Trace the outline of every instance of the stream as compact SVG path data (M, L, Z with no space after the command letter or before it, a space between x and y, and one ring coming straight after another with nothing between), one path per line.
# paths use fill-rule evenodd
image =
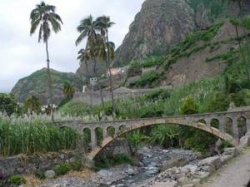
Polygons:
M167 163L169 161L177 160L177 164L181 164L180 163L179 161L183 161L183 165L185 163L189 163L195 160L197 158L196 157L195 153L189 150L177 149L165 150L161 148L157 147L144 147L138 151L138 154L140 158L140 162L138 166L130 166L124 165L124 168L119 168L119 170L123 170L128 175L125 177L116 181L106 184L102 184L98 186L101 187L130 187L137 186L143 183L144 181L149 179L155 176L160 173L160 172L163 166L164 168L164 163ZM111 175L112 177L112 172L115 173L119 173L119 171L102 170L97 173L108 179Z
M166 150L159 147L142 147L137 153L139 158L139 162L136 166L132 166L128 164L125 164L113 167L109 169L102 169L91 176L88 179L79 177L71 177L66 175L60 178L55 179L51 179L45 180L43 184L39 187L136 187L142 184L151 179L167 168L163 169L166 165L173 167L177 165L190 163L198 159L194 152L190 150L178 149L172 149ZM170 165L171 161L175 161Z

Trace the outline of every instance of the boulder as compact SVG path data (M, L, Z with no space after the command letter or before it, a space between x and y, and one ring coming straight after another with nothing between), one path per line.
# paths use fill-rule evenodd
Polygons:
M185 165L188 161L184 158L175 158L164 162L163 163L160 169L161 173L162 172L166 170L173 167L180 167Z
M198 166L210 166L215 170L219 169L220 168L222 164L219 156L212 156L214 157L209 157L198 162Z
M55 175L56 175L54 170L48 170L44 173L45 175L45 177L50 179L55 177Z

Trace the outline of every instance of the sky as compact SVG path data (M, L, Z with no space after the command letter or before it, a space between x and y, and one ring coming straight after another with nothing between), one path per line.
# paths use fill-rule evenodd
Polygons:
M60 32L56 34L52 33L49 39L50 67L53 69L64 72L75 72L79 66L79 61L77 61L77 53L79 49L84 48L84 42L75 47L75 41L79 34L76 29L82 19L86 18L91 14L94 18L105 15L106 16L110 16L111 21L116 23L109 29L109 39L114 42L117 48L121 44L125 36L129 30L129 26L133 21L135 16L140 10L144 0L71 0L44 0L45 3L56 6L56 12L62 18L63 24ZM46 61L45 44L42 42L38 43L38 30L30 37L30 20L29 18L31 10L34 9L37 4L40 4L41 0L0 0L0 56L1 60L0 81L0 92L10 92L19 79L26 77L38 70L46 67Z

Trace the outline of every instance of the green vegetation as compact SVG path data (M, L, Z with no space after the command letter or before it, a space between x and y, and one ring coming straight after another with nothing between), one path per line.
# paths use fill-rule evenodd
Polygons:
M205 7L206 7L207 13L209 15L207 15L210 20L213 20L217 18L226 13L226 11L232 3L231 1L219 0L215 1L199 0L191 0L189 1L188 1L190 5L194 10L195 12L199 10L197 9L201 9Z
M118 154L114 156L107 156L97 159L95 163L95 170L98 170L102 168L108 168L112 166L122 164L124 163L133 164L133 161L129 156L121 154Z
M79 162L75 162L71 163L65 163L61 164L54 169L56 176L59 176L67 174L68 172L73 170L74 171L80 171L82 167L82 164Z
M46 45L47 65L48 75L44 70L38 71L31 75L28 80L34 80L38 83L45 82L49 78L50 98L52 103L51 79L64 93L66 98L62 102L58 111L65 116L90 121L108 119L112 114L115 119L127 119L153 117L169 115L186 115L209 112L226 111L232 101L237 106L250 105L250 83L247 77L250 64L246 63L250 60L248 41L242 43L239 49L232 48L228 51L209 58L205 61L210 62L217 60L227 61L227 68L222 74L210 79L199 80L174 90L159 89L135 98L114 100L112 96L113 101L94 106L71 100L76 89L82 81L75 81L74 77L64 73L50 72L49 64L48 43L49 33L48 22L53 20L52 29L56 32L60 30L61 17L53 12L54 6L48 6L42 1L39 6L31 12L31 35L35 32L36 28L41 20L43 26L39 33L39 40L43 40ZM69 128L60 128L47 119L40 119L37 114L34 119L32 114L40 113L41 102L34 95L25 101L25 114L31 117L27 118L19 112L19 108L12 95L0 94L0 111L7 113L8 117L0 116L0 156L10 156L20 154L46 153L52 151L59 151L65 149L77 149L81 143L86 150L91 140L91 133L89 129L84 129L83 136L78 132ZM164 77L169 67L182 57L186 57L210 47L210 52L217 50L222 43L235 40L240 43L242 39L248 39L249 34L228 39L228 41L213 41L224 22L220 22L205 30L198 31L186 36L185 40L170 49L165 57L155 55L141 60L137 60L132 63L128 71L128 76L142 76L129 86L134 87L156 87ZM159 124L143 129L139 129L122 136L121 138L127 138L134 153L142 143L147 143L160 145L166 148L173 147L180 147L198 150L204 154L214 142L218 139L207 133L193 128L172 124ZM76 41L77 46L85 37L87 40L85 48L78 52L80 63L96 63L97 58L103 59L106 65L106 69L110 70L111 61L114 57L114 44L108 40L108 28L114 24L105 16L94 19L91 15L82 20L77 28L80 34ZM212 2L204 0L190 0L189 2L195 11L203 6L210 6L209 19L218 18L228 4L222 0ZM112 155L97 159L96 169L123 163L133 163L132 159L125 155ZM67 163L62 164L55 168L56 176L64 175L71 170L81 170L81 163L76 162L71 164ZM232 19L231 21L234 25L250 29L250 20L247 16L242 18ZM95 130L98 146L102 143L104 130L100 126ZM10 183L19 184L24 182L20 176L11 176ZM142 74L144 68L151 68L163 66L162 70ZM48 17L52 10L51 19L36 19L44 16L39 13L45 13ZM114 136L115 130L111 128L107 130L107 134ZM211 125L218 128L218 121L214 120ZM48 12L39 10L39 8L52 9ZM45 88L40 87L38 92L44 92ZM112 95L112 79L110 79L110 85ZM12 114L17 114L22 117L18 118ZM44 177L41 173L37 173L40 177ZM74 86L71 82L76 82Z
M230 62L236 59L236 57L237 59L239 55L239 51L234 49L233 49L229 51L227 51L225 52L220 54L206 59L206 62L209 62L217 60L224 60L228 62Z
M225 22L220 22L210 27L209 29L205 30L197 31L192 34L187 36L184 40L184 41L171 48L165 58L165 60L164 64L166 71L170 65L174 63L179 59L182 57L189 56L193 53L196 52L200 51L209 45L209 42L212 40L224 23Z
M36 5L36 8L31 11L30 16L31 24L30 35L34 34L38 27L39 27L38 41L39 43L42 39L46 46L46 56L48 81L49 99L49 104L51 107L54 103L53 98L52 83L52 79L50 69L50 62L48 46L48 40L52 30L56 33L60 31L61 29L61 24L63 23L61 18L55 11L56 7L52 5L46 4L46 3L42 1L41 3ZM53 106L51 109L51 120L54 121L54 115Z
M64 175L70 171L71 169L71 167L69 163L62 163L64 164L60 164L58 167L57 166L54 170L56 174L56 176Z
M152 87L156 87L154 86L158 85L158 81L160 80L161 76L161 74L160 74L155 71L150 71L150 72L143 74L142 74L138 80L135 81L137 82L131 83L130 83L129 87L146 87L144 86Z
M69 128L59 128L55 125L48 121L48 119L32 119L34 120L28 119L17 119L12 121L7 119L0 118L0 156L8 156L15 155L23 153L24 154L33 154L38 152L43 153L54 151L59 151L65 149L76 149L77 141L79 137L79 134L73 130Z
M19 110L19 106L18 106L16 101L14 97L14 95L2 93L0 93L0 112L5 113L9 116L13 114L13 113L17 113Z
M13 184L20 185L25 183L25 180L22 176L18 175L14 175L9 177L9 182Z
M71 101L65 104L61 107L60 106L59 113L60 111L63 115L78 116L83 116L89 114L90 114L90 109L88 105L82 102L76 101Z

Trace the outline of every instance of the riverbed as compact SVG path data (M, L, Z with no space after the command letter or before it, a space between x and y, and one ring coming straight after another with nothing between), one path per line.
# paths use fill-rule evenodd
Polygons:
M159 147L153 147L147 146L138 150L137 154L139 158L138 163L134 166L126 164L121 165L108 169L103 169L97 172L92 175L88 179L84 179L77 177L69 177L66 175L60 178L52 180L47 180L39 187L102 187L133 187L138 186L142 184L146 181L155 176L166 169L166 165L171 164L186 164L192 162L194 162L197 158L196 154L191 150L177 149L163 149ZM178 161L175 163L171 163L171 161Z

